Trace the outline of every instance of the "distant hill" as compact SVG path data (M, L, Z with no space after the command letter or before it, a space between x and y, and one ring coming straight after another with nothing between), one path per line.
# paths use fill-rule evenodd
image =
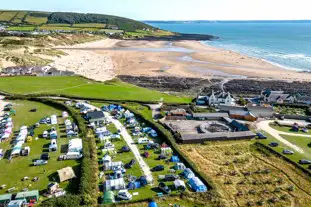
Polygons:
M34 26L57 25L76 25L86 24L85 27L101 27L104 29L115 29L122 30L126 32L133 32L137 30L150 29L154 29L153 27L145 23L126 18L115 16L100 14L79 13L59 12L51 12L29 11L12 11L0 10L0 23L5 23L11 26Z

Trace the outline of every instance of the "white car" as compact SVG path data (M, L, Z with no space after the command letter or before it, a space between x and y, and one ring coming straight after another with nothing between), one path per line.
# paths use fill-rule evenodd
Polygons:
M283 154L291 155L295 153L294 152L290 150L285 149L284 151L283 149Z
M127 191L129 190L120 190L118 193L117 197L122 200L131 200L132 199L132 195Z

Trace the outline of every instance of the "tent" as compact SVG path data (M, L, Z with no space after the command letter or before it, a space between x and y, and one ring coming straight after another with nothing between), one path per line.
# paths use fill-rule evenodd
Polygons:
M119 190L126 189L125 182L123 178L119 178L119 179L106 180L104 184L104 190L106 191L110 191L110 190L114 191L115 190Z
M190 168L186 168L183 172L183 176L184 175L186 179L190 179L195 177L194 173L192 172Z
M111 162L111 156L110 156L108 154L104 155L104 157L102 159L103 163L106 163L109 162L107 163Z
M207 190L207 188L199 178L195 177L193 179L192 177L189 181L189 184L194 191L197 192L206 192Z
M186 168L184 164L179 162L175 164L174 169L177 170L185 170Z
M33 190L31 191L21 192L17 193L15 199L17 200L21 200L26 199L27 202L30 202L32 200L38 201L39 199L39 191L37 190Z
M166 154L164 155L172 154L172 149L169 147L161 147L161 154Z
M82 139L76 138L77 139L73 139L69 141L68 150L68 152L81 152L83 147L82 146Z
M148 207L158 207L156 202L154 201L150 201L148 205Z
M183 191L186 189L186 185L185 185L184 181L180 180L175 180L174 183L175 189Z
M180 162L180 160L178 156L172 156L170 160L172 162L177 162L175 163Z
M68 112L64 111L63 113L62 111L62 117L65 118L63 119L68 118Z
M60 182L63 182L71 179L76 178L76 176L72 168L73 167L67 167L60 170L57 170L59 176Z
M112 170L116 168L122 167L123 165L124 164L120 161L116 162L105 162L103 166L103 169L107 171L108 170Z
M11 201L12 195L13 194L3 194L1 195L0 196L0 206L6 206L6 204L7 204Z
M139 181L141 186L144 186L148 184L148 182L146 176L142 176L137 180Z
M51 123L52 125L56 125L57 123L57 116L56 115L52 115L51 118Z
M105 191L103 196L102 199L102 203L105 204L111 204L115 202L114 193L111 191Z

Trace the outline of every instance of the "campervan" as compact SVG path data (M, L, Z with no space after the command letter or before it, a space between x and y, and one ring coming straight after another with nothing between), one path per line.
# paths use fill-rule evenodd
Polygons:
M81 154L78 152L69 152L65 155L65 159L68 160L76 160L82 158L82 154Z
M149 139L147 138L138 138L138 144L142 144L149 143Z

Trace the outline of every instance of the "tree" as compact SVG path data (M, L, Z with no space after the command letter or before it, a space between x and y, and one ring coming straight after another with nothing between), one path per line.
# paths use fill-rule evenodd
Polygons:
M243 97L240 97L238 101L238 105L239 104L243 106L244 106L248 103L247 102Z

